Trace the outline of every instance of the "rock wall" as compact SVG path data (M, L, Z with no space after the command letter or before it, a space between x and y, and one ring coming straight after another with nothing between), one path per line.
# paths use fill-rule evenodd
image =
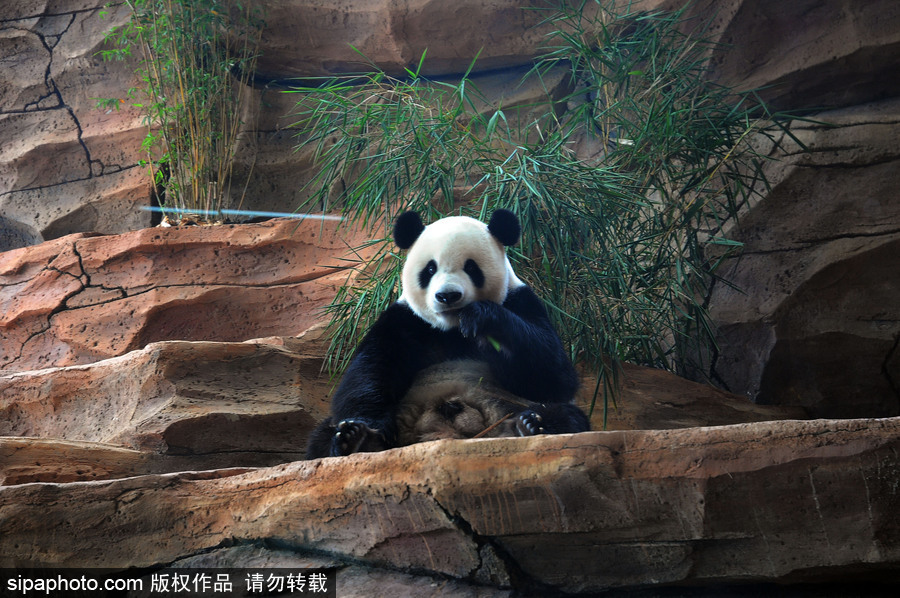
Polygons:
M769 170L774 187L752 207L730 234L747 245L743 257L728 264L725 273L740 286L739 294L721 285L710 296L710 307L720 330L720 350L705 375L731 391L764 403L799 405L822 417L900 414L900 329L895 300L899 288L896 245L900 234L900 171L897 167L900 114L900 6L890 0L856 3L851 0L797 1L700 0L689 8L688 16L714 15L707 34L721 44L710 57L713 77L737 88L754 88L778 110L812 110L819 124L798 120L791 130L811 151L790 150ZM135 65L100 61L105 32L128 17L122 5L104 9L105 0L29 0L0 7L0 55L12 57L0 75L0 250L80 232L116 233L148 226L149 181L138 163L144 130L133 107L111 112L96 109L96 97L123 97ZM432 0L319 2L313 0L257 1L269 18L236 172L248 178L248 208L292 212L304 199L312 156L294 150L297 140L291 128L294 97L281 92L292 78L355 71L361 67L356 48L389 73L401 73L427 50L426 74L451 76L463 72L480 48L481 54L473 75L488 97L508 105L526 102L530 91L515 84L540 49L545 31L539 10L526 11L518 0L443 3ZM636 7L649 10L679 8L680 0L642 0Z
M98 56L106 31L128 19L129 11L120 4L104 10L105 1L28 0L23 2L4 2L0 9L0 55L3 67L0 71L0 216L0 251L14 247L19 243L54 238L78 231L122 232L150 225L150 215L137 208L149 205L150 188L144 168L137 165L142 156L140 145L146 133L139 111L126 105L119 111L109 112L95 108L98 98L123 98L134 80L133 63L106 63ZM11 238L7 232L14 227L7 220L30 231L28 239Z
M900 98L818 113L817 122L795 123L791 131L808 151L790 142L780 161L771 165L772 188L765 198L752 207L732 230L730 236L746 244L742 257L727 262L723 274L738 287L715 286L710 301L712 316L720 327L719 352L711 372L725 387L764 403L798 405L807 408L811 415L823 417L852 417L864 415L894 415L900 413L900 252Z
M345 261L349 246L360 245L364 237L332 222L280 220L259 224L177 228L148 228L116 236L69 235L37 246L0 253L0 369L17 371L88 363L126 353L160 340L202 340L239 341L273 335L298 335L323 318L319 310L330 302L337 287L346 281Z

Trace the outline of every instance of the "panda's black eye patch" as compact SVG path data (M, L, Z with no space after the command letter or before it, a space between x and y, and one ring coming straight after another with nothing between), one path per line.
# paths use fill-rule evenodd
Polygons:
M419 272L418 281L421 288L423 289L427 288L432 278L437 271L437 264L434 260L430 260L423 269Z
M482 288L485 282L485 277L481 269L475 261L469 258L464 265L464 271L470 278L476 288Z

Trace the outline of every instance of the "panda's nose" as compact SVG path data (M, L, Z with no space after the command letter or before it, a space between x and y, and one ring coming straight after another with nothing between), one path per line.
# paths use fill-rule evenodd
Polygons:
M439 304L451 305L459 301L462 297L462 293L458 291L443 291L435 293L435 297Z

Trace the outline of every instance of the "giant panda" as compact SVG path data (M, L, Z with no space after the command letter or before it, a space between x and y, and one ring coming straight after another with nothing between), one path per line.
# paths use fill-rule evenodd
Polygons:
M497 209L487 223L461 215L443 218L425 226L417 212L404 212L395 223L393 239L400 249L408 250L401 274L401 297L381 314L359 345L333 397L330 416L310 436L307 459L382 450L423 440L447 437L472 437L481 425L485 429L507 416L489 435L532 435L542 433L569 433L589 430L588 417L573 403L579 379L541 300L514 272L504 248L516 244L521 232L518 218L510 211Z

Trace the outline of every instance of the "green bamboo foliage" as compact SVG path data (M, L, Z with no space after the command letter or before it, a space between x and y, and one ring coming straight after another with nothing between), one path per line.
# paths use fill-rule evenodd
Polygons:
M129 23L110 32L107 39L110 48L101 52L106 60L121 59L138 51L140 86L129 90L128 95L145 114L148 132L143 145L148 157L146 163L160 193L160 201L165 207L214 214L231 202L232 190L232 168L248 90L255 67L263 22L253 9L238 4L211 0L124 0L133 13ZM100 107L118 107L122 98L100 100Z
M555 23L557 32L527 77L539 80L565 68L569 95L512 111L487 105L467 74L455 83L427 80L417 68L400 80L379 72L324 81L319 85L298 88L298 125L305 145L315 148L319 168L310 202L318 209L340 209L348 219L373 226L378 250L373 260L359 260L357 285L344 287L330 307L333 337L330 366L340 373L361 335L397 295L401 260L387 236L398 212L415 208L428 220L462 212L483 219L498 207L513 210L523 222L523 242L510 253L518 273L546 300L551 314L574 359L597 372L604 398L614 398L618 366L625 361L680 371L699 368L715 341L704 301L722 256L740 247L722 236L723 227L752 196L765 188L764 160L748 141L759 135L770 135L779 122L752 93L741 94L708 81L705 67L712 44L683 32L683 13L634 13L625 4L600 0L547 11L547 21Z

